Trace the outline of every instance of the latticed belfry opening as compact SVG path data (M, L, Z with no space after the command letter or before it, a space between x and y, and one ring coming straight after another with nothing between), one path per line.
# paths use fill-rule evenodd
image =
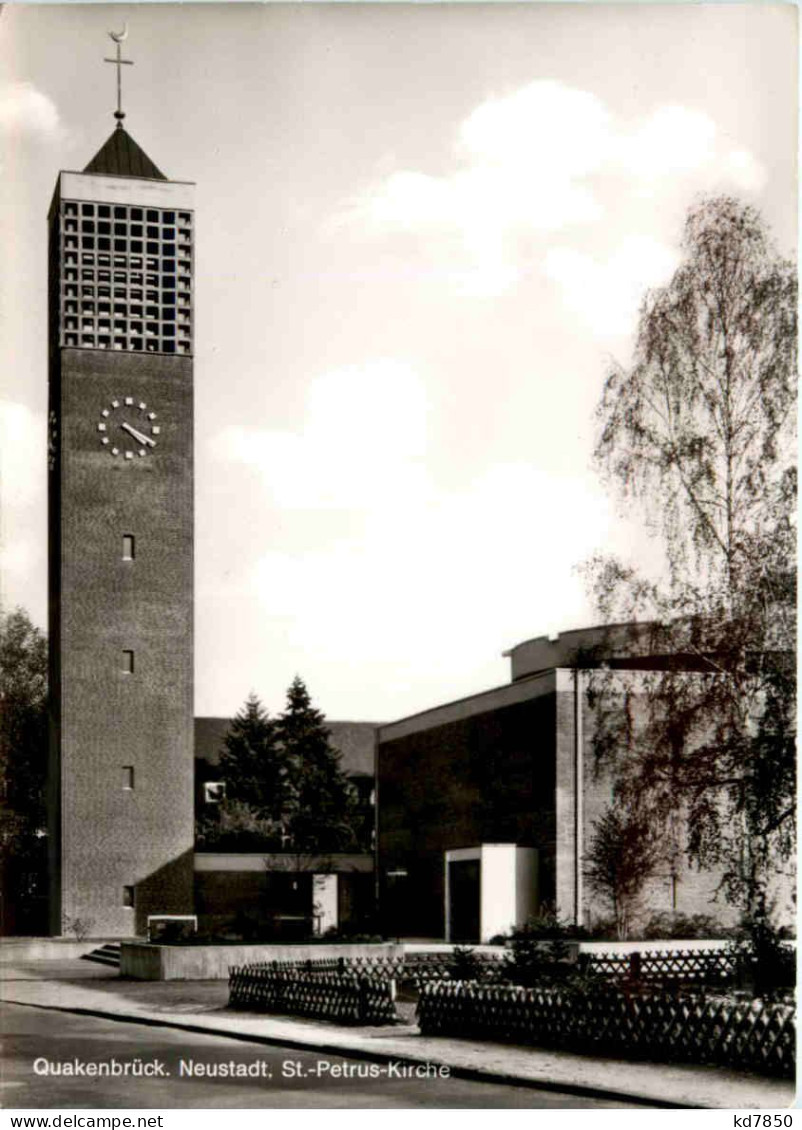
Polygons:
M60 203L60 342L63 346L177 354L192 353L192 212L66 200Z

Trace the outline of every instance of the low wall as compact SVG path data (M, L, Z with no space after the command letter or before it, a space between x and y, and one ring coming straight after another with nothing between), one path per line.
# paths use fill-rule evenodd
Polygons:
M287 962L318 961L328 958L402 958L404 954L426 953L447 955L453 952L452 944L367 943L337 944L283 944L162 946L133 941L123 942L121 953L121 974L135 979L154 980L226 980L230 967L273 961ZM619 942L614 941L570 943L570 949L578 948L580 954L619 954L685 951L723 951L729 943L723 940L670 940ZM503 956L505 947L489 946L467 947L478 954ZM84 943L84 948L62 956L77 956L92 949L95 943Z
M583 940L579 942L579 952L591 954L605 953L616 954L629 954L633 952L639 952L643 954L654 952L681 951L717 951L726 949L731 943L725 939L672 939L654 940L614 941L587 941Z
M68 960L81 957L109 941L109 938L86 939L79 941L74 939L57 937L36 937L32 938L0 938L0 965L20 964L31 961Z
M290 944L282 945L202 945L168 946L134 942L122 944L120 975L141 980L228 980L230 967L277 961L289 961L296 962L329 958L378 957L401 957L404 949L403 945L362 943L321 945Z

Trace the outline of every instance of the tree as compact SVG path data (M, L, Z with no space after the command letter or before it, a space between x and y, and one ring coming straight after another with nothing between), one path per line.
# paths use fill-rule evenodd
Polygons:
M242 708L234 718L224 740L224 747L220 759L220 774L226 785L227 815L231 818L229 831L234 833L236 826L249 833L255 831L253 821L271 821L275 824L285 824L294 802L294 790L291 761L280 742L277 724L269 716L256 695L251 693ZM251 810L252 816L245 816L242 805Z
M312 706L308 691L300 677L296 676L287 692L287 705L278 722L277 731L285 755L292 766L296 800L290 823L293 850L323 852L349 849L356 846L355 823L356 794L340 766L341 755L333 748L323 714Z
M661 671L644 671L627 679L621 673L594 672L591 691L599 708L597 755L616 769L619 798L667 829L683 797L687 818L684 846L692 863L722 868L727 898L745 909L763 904L772 872L793 856L795 801L795 515L796 275L793 265L777 256L759 214L729 197L701 201L687 216L684 241L685 259L668 285L647 295L642 306L632 367L611 369L598 410L601 427L596 460L624 499L637 499L648 507L648 524L663 537L667 561L666 579L654 583L620 561L596 560L593 571L599 607L605 620L643 621L633 633L632 646L665 656Z
M589 884L595 892L608 900L613 911L618 939L626 940L639 907L640 897L644 884L654 873L662 857L658 839L647 819L612 807L598 820L594 822L594 833L585 862L585 874Z
M280 851L285 841L286 831L283 822L262 815L251 805L241 800L225 798L212 810L202 814L197 825L197 843L201 850L252 852L268 849Z
M199 822L197 838L207 846L244 845L250 850L290 851L309 855L356 848L356 794L340 766L340 754L333 748L323 714L312 706L310 696L301 678L296 677L287 693L287 707L279 719L271 719L255 694L251 694L231 725L220 760L220 774L226 785L226 798L212 816L208 815Z
M0 619L0 864L2 868L3 912L3 931L39 933L45 927L42 910L46 889L46 785L48 750L48 653L46 636L34 626L25 612L19 608Z

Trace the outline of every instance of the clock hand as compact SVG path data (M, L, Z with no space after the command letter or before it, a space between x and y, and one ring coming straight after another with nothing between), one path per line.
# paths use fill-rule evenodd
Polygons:
M135 429L126 422L122 422L121 428L127 431L140 443L155 447L155 441Z

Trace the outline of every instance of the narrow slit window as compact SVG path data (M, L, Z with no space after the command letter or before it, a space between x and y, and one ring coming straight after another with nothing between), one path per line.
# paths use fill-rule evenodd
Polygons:
M123 650L122 655L122 672L128 674L133 674L134 670L134 650Z
M123 887L123 906L131 908L135 907L135 889L133 885Z
M135 781L134 766L123 766L122 785L123 790L133 790L135 786L134 781Z

